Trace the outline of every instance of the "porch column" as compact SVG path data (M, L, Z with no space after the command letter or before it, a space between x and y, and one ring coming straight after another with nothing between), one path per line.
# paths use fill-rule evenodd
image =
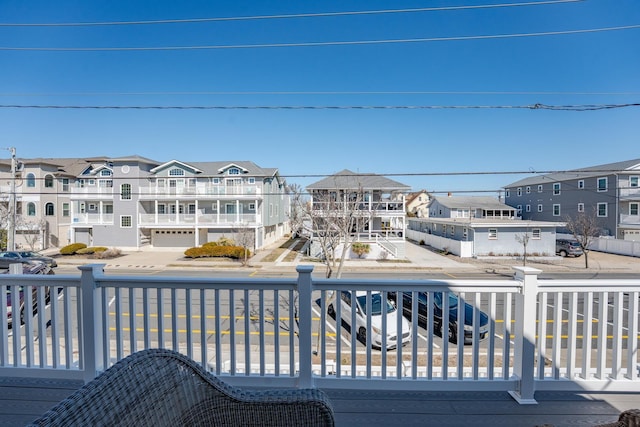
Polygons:
M89 264L78 267L81 272L80 284L81 288L81 314L82 318L79 324L80 331L79 336L79 348L84 357L80 361L80 366L83 372L83 378L86 384L92 380L105 369L104 361L106 357L103 353L103 345L102 338L104 334L102 322L102 314L101 293L97 288L96 279L104 273L104 268L105 264Z
M154 220L154 224L158 225L159 216L158 209L159 203L158 205L158 200L155 200L154 203L154 210L155 214L154 215L155 219Z
M239 200L236 200L236 222L240 223L240 205Z
M537 278L542 271L531 267L514 267L516 274L516 279L522 283L521 292L515 296L515 321L514 332L515 336L514 353L514 367L513 372L518 381L517 390L509 391L510 395L520 404L538 404L534 398L535 386L534 368L535 362L536 322Z
M311 305L313 300L312 295L312 291L313 287L311 274L313 270L313 266L307 265L301 265L296 267L298 274L297 286L299 294L299 365L298 388L313 388L314 384L312 368L312 310Z
M255 201L254 199L255 213L255 222L256 224L260 224L259 218L260 220L259 211L259 206L257 198Z
M99 204L99 223L102 224L104 223L103 218L103 201L100 201Z
M175 223L178 224L179 224L179 209L180 205L179 204L179 200L176 200L175 203Z

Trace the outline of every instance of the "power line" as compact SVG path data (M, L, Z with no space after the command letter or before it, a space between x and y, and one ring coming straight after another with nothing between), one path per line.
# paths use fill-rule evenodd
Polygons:
M352 41L308 42L286 43L273 43L230 45L211 45L177 46L135 47L16 47L0 46L0 51L35 51L58 52L107 52L130 51L168 51L201 50L240 49L272 48L283 47L307 47L330 46L343 46L389 44L453 41L460 41L517 38L592 33L636 29L640 28L640 24L634 25L588 29L543 32L488 35L441 37L425 38L368 40Z
M93 110L432 110L455 109L495 109L571 111L590 111L636 107L640 106L640 103L610 104L557 105L550 105L538 103L527 105L390 105L386 106L378 105L340 105L329 106L293 105L289 106L281 105L256 105L252 106L226 105L192 106L157 106L149 105L143 106L123 105L43 105L0 104L0 108L9 109L56 109Z
M558 95L616 96L640 95L640 92L589 92L579 91L575 92L567 91L153 91L151 92L44 92L40 93L34 92L0 93L0 97L71 96L160 96L183 95L195 96L206 95L264 95L268 96L279 95L484 95L529 95L554 96Z
M96 26L139 25L216 22L258 20L304 18L348 16L406 13L448 11L479 9L487 9L513 7L532 6L580 2L585 0L551 0L547 1L512 3L463 6L433 7L427 8L393 9L361 11L330 12L314 13L270 15L202 18L154 20L131 21L91 22L59 23L0 23L0 27L63 27Z

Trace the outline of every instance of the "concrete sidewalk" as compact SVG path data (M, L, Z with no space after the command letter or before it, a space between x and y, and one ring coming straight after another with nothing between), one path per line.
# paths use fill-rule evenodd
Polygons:
M374 271L415 270L451 272L474 271L512 275L514 266L522 266L522 259L499 257L484 259L464 259L450 255L441 255L424 246L407 241L406 246L406 260L398 260L349 259L345 263L345 271L356 271L361 270ZM234 269L245 268L240 261L224 261L207 258L191 259L184 257L184 249L160 249L146 248L139 251L124 251L121 257L106 260L83 258L75 258L60 256L56 258L60 266L79 265L95 263L105 264L106 269L132 268L142 269L184 268L207 269ZM552 257L545 259L528 261L527 266L550 272L599 272L640 273L640 258L609 254L591 251L588 255L589 259L589 269L584 268L584 256L577 258ZM285 238L256 253L249 261L249 268L288 270L295 271L295 267L300 264L314 265L316 270L323 268L324 264L308 260L299 254L294 261L287 262L283 261L291 248L287 249L273 262L263 260L269 255L285 243Z

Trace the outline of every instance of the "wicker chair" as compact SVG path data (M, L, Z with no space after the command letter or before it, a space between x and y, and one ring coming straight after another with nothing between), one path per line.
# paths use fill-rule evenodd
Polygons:
M249 391L230 386L209 373L191 359L170 350L152 349L138 352L120 361L33 422L31 426L181 426L334 426L332 406L323 392L317 389L303 389L256 391Z

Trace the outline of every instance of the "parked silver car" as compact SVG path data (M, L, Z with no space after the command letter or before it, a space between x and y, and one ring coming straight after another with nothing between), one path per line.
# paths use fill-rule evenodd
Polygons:
M583 251L580 245L577 241L573 240L563 239L556 239L556 254L557 254L563 257L571 256L578 257L582 255Z

